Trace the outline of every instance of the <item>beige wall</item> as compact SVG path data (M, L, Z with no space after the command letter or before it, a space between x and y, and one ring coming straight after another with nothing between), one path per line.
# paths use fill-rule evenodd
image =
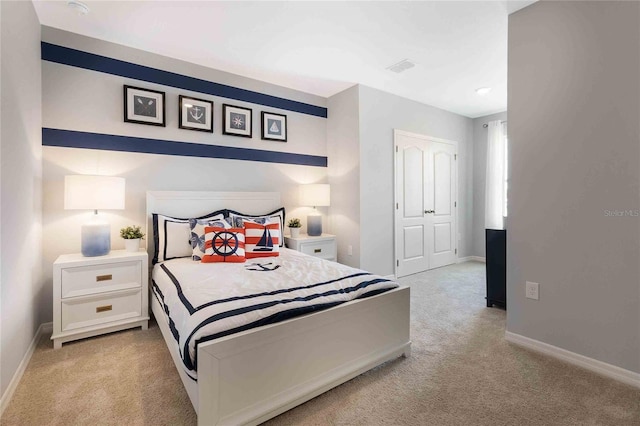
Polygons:
M471 192L473 163L472 119L427 105L364 86L359 86L360 158L361 268L383 275L394 274L394 208L394 171L393 130L397 129L458 142L458 257L470 256L471 252L473 201Z
M206 95L50 62L42 60L42 118L44 127L206 144L323 156L327 156L326 135L326 119L319 117ZM47 321L51 319L51 265L60 254L78 252L80 248L80 226L92 213L64 210L63 202L64 176L68 174L102 174L126 177L126 210L101 212L111 224L112 249L124 248L118 232L121 227L134 224L145 225L146 191L153 190L266 191L279 191L288 217L298 216L305 226L306 217L311 211L311 207L298 207L298 186L302 183L326 182L328 168L249 161L187 157L55 147L43 148L44 197L43 204L44 240L56 242L44 245L43 266L47 279L44 295L49 301L39 308ZM142 51L50 28L43 27L42 37L43 41L220 83L320 106L326 106L326 99ZM122 88L124 84L166 91L167 124L164 128L123 122ZM214 134L178 129L178 94L188 95L214 101ZM222 103L253 108L253 139L222 135ZM261 140L259 122L262 109L287 115L288 143ZM327 208L321 208L326 219Z
M473 179L472 119L362 85L358 85L330 98L329 103L328 138L330 180L337 184L332 186L332 222L340 239L345 231L348 238L339 243L339 258L349 264L384 276L394 274L394 175L393 130L398 129L458 142L458 253L460 257L470 256L471 252L473 201L471 190ZM347 256L347 245L353 245L353 256ZM334 207L333 200L340 204Z
M639 211L640 202L640 2L538 2L511 15L509 21L508 85L510 178L508 232L507 330L512 332L635 372L640 372L640 219L637 215L609 216L606 211ZM540 283L540 301L525 299L525 280Z
M40 307L52 305L44 287L41 265L42 248L41 227L41 183L42 185L40 27L32 2L2 2L0 4L1 74L1 102L0 195L1 199L0 228L1 275L0 318L0 392L4 394L30 344L40 323L50 321L50 317L42 314Z
M328 99L327 144L329 160L328 166L329 181L331 185L330 232L337 235L338 255L338 262L360 268L360 200L358 196L360 189L360 154L358 108L359 104L359 85L353 87L333 96ZM349 245L352 249L352 255L348 254Z

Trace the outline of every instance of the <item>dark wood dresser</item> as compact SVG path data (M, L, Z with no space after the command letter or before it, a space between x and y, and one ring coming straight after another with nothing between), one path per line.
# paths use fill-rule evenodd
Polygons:
M506 230L486 229L486 285L487 295L486 297L487 307L491 307L495 305L506 308Z

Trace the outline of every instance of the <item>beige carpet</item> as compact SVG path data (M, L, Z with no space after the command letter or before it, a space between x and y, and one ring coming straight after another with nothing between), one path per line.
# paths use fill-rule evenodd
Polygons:
M412 357L392 361L269 421L269 425L633 425L640 425L640 390L627 386L555 360L522 349L504 342L505 311L484 306L484 264L466 263L435 270L400 280L412 288ZM131 330L64 345L62 350L53 351L51 342L46 338L41 341L15 394L1 421L1 425L162 425L196 424L196 418L157 326L153 325L148 331Z

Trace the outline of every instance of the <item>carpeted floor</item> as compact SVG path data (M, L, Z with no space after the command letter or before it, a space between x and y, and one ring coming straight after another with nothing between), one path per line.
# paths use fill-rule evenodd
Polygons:
M640 425L640 390L509 344L504 339L505 311L484 306L484 264L470 262L451 266L401 279L401 283L412 286L412 357L389 362L269 421L269 425ZM1 420L1 425L169 425L196 424L196 417L157 326L152 325L148 331L130 330L67 344L55 352L49 339L42 339L12 400Z

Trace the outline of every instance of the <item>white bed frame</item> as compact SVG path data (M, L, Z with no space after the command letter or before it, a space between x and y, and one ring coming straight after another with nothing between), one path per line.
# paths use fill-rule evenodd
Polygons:
M384 362L403 355L409 357L411 344L409 334L410 292L408 287L402 287L368 298L345 303L326 310L217 339L198 346L198 382L187 377L177 351L177 345L164 319L164 312L154 296L150 297L153 312L184 385L198 416L198 425L224 425L259 424L317 396ZM280 194L272 192L155 192L147 192L147 208L148 230L152 231L151 214L158 213L178 217L189 217L206 214L218 209L227 208L252 214L262 214L280 207ZM153 236L147 231L148 254L153 257Z

